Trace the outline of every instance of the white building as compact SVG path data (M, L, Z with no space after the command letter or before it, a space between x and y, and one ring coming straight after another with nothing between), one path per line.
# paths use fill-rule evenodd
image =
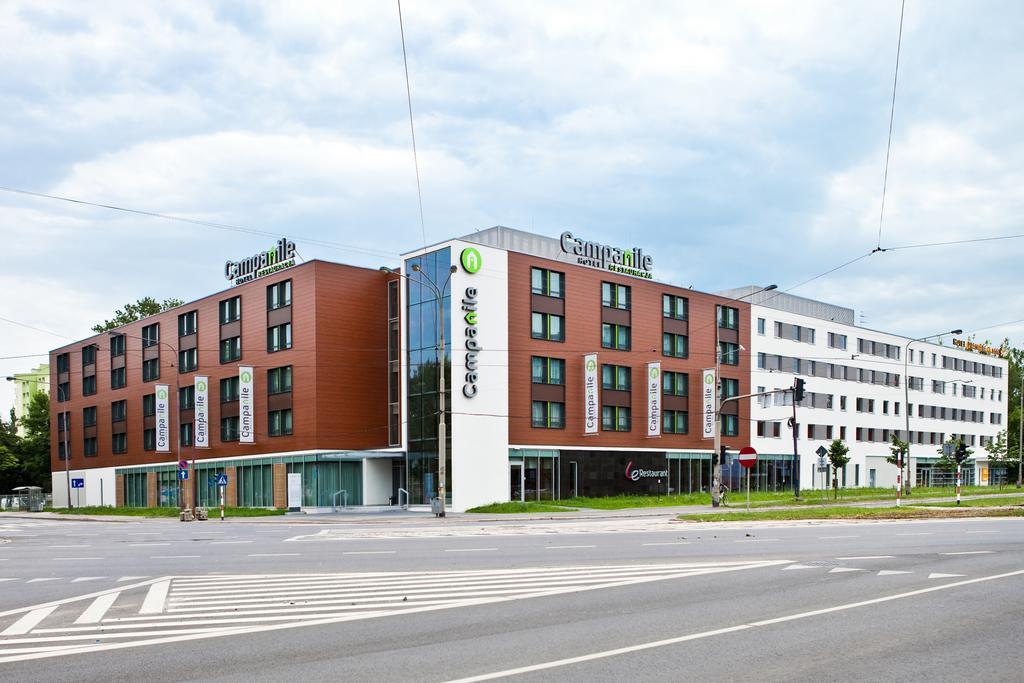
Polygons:
M939 484L947 475L934 467L942 442L956 434L974 452L963 474L963 484L995 484L984 445L1004 428L1008 413L1008 360L943 344L953 338L949 334L922 341L856 326L852 309L773 291L750 295L760 288L744 287L720 294L751 301L751 391L762 391L792 387L796 376L805 379L805 398L797 408L797 446L800 456L800 488L821 488L825 483L824 475L818 472L815 451L838 437L849 447L850 463L840 475L840 486L895 486L897 467L886 462L893 432L904 439L909 416L911 485ZM765 460L785 463L793 454L793 436L788 422L793 414L790 394L751 398L752 445Z

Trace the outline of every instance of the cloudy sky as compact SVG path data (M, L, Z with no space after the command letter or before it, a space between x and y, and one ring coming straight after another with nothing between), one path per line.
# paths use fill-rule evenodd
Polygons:
M900 8L898 0L843 2L461 2L406 0L403 6L423 192L426 239L431 242L500 224L554 236L567 227L590 239L638 244L654 255L659 279L710 291L751 283L793 286L877 247L882 183ZM398 253L421 244L397 10L391 1L213 2L24 2L0 1L1 186L264 230L294 237L301 255L369 266L397 263ZM1020 38L1024 9L1018 2L907 2L881 247L1024 233L1024 43ZM5 253L0 316L53 334L1 321L0 369L5 375L32 367L48 349L80 337L126 302L146 295L192 299L224 288L223 263L274 243L267 237L96 209L0 191L0 227ZM986 338L1024 343L1024 324L990 327L1024 317L1020 270L1024 239L880 252L792 291L856 308L870 327L917 337L958 326ZM0 409L7 412L12 391L0 390Z

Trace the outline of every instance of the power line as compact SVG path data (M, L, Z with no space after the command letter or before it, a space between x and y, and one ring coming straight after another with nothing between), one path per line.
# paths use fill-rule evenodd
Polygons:
M893 247L884 248L877 251L891 251L912 249L963 244L983 242L1007 240L1024 238L1024 233L1008 235L963 239L938 242L911 244Z
M411 99L411 91L403 21L400 0L397 0L403 60L407 97L414 166L416 179L420 223L424 247L426 247L426 237L421 184L415 135L413 111Z
M899 60L901 47L902 30L905 4L905 0L901 1L901 9L895 65L893 88L890 115L888 137L884 171L878 234L878 240L876 248L880 248L887 183L887 178L891 146L897 85Z
M0 320L8 323L29 329L65 339L74 342L73 338L31 325L4 317L0 316Z

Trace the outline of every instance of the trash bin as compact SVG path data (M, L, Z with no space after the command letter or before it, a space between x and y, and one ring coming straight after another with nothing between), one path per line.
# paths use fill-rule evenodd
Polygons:
M441 515L442 511L441 499L436 496L431 498L430 507L431 505L431 512L437 515Z

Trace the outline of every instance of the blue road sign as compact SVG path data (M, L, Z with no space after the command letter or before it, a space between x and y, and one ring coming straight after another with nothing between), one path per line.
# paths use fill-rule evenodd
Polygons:
M216 475L216 485L221 486L226 486L228 479L226 473L221 473Z
M188 478L188 470L186 469L181 469L183 470L178 470L178 479L181 480L187 480Z
M76 489L84 488L84 478L71 478L71 488Z

